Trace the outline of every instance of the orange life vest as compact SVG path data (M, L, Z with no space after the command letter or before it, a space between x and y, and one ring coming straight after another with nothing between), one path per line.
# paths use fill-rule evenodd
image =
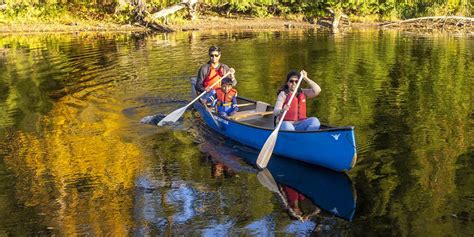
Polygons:
M302 120L307 118L306 111L306 99L304 93L301 92L293 98L289 109L285 116L284 121L297 121ZM288 100L289 100L292 94L287 92L287 96L284 105L288 104Z
M237 90L233 89L233 88L227 93L226 94L222 88L217 88L216 90L215 88L217 100L223 105L229 104L227 106L231 105L228 103L232 103L232 101L233 97L237 95Z
M212 85L216 82L224 75L223 70L224 69L220 66L219 65L218 69L214 68L211 64L210 67L210 69L208 75L204 78L203 83L204 88L205 88ZM219 83L212 87L212 89L218 88L220 87L220 83Z

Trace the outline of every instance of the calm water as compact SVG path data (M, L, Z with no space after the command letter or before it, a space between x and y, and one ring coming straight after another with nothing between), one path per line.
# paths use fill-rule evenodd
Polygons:
M474 232L474 191L473 110L474 38L438 36L416 36L393 32L359 32L336 36L311 32L292 31L282 32L193 32L154 36L102 34L0 35L0 235L177 235L187 233L202 235L250 235L309 234L313 232L338 235L365 235L472 236ZM276 97L275 92L290 69L304 69L323 88L320 97L310 101L310 113L331 124L355 126L359 161L354 170L343 174L279 158L272 158L268 174L260 172L252 166L258 152L218 137L206 128L196 113L190 110L175 127L157 127L138 123L143 116L171 112L191 99L188 78L196 73L198 66L207 60L207 48L214 43L223 48L222 61L237 69L239 95L273 103Z

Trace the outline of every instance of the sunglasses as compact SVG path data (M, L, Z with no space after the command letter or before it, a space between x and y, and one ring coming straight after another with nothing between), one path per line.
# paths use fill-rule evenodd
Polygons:
M221 55L219 54L211 54L208 56L213 57L219 57Z
M295 84L299 81L297 80L289 80L290 83L295 83Z

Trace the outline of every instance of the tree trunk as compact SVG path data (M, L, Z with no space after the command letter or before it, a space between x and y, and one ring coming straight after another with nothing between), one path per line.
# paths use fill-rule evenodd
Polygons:
M134 13L135 17L135 20L138 22L143 22L145 17L146 9L146 0L133 0L132 3L135 7Z
M334 33L338 33L339 31L339 24L341 17L343 14L341 9L336 9L330 12L333 14L332 27L332 32Z
M197 9L196 11L197 4L196 3L192 4L194 3L189 3L188 5L187 3L189 15L191 21L195 20L196 18Z

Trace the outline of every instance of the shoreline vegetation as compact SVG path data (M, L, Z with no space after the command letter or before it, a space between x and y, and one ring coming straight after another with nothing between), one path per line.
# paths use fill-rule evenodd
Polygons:
M440 32L474 34L474 8L469 0L409 1L400 2L393 0L380 1L370 0L361 1L351 0L342 3L338 1L282 0L232 0L228 1L210 0L83 0L0 0L0 33L64 32L90 31L165 32L197 30L255 29L314 29L336 33L345 31L352 28L371 28L394 29L425 33Z

